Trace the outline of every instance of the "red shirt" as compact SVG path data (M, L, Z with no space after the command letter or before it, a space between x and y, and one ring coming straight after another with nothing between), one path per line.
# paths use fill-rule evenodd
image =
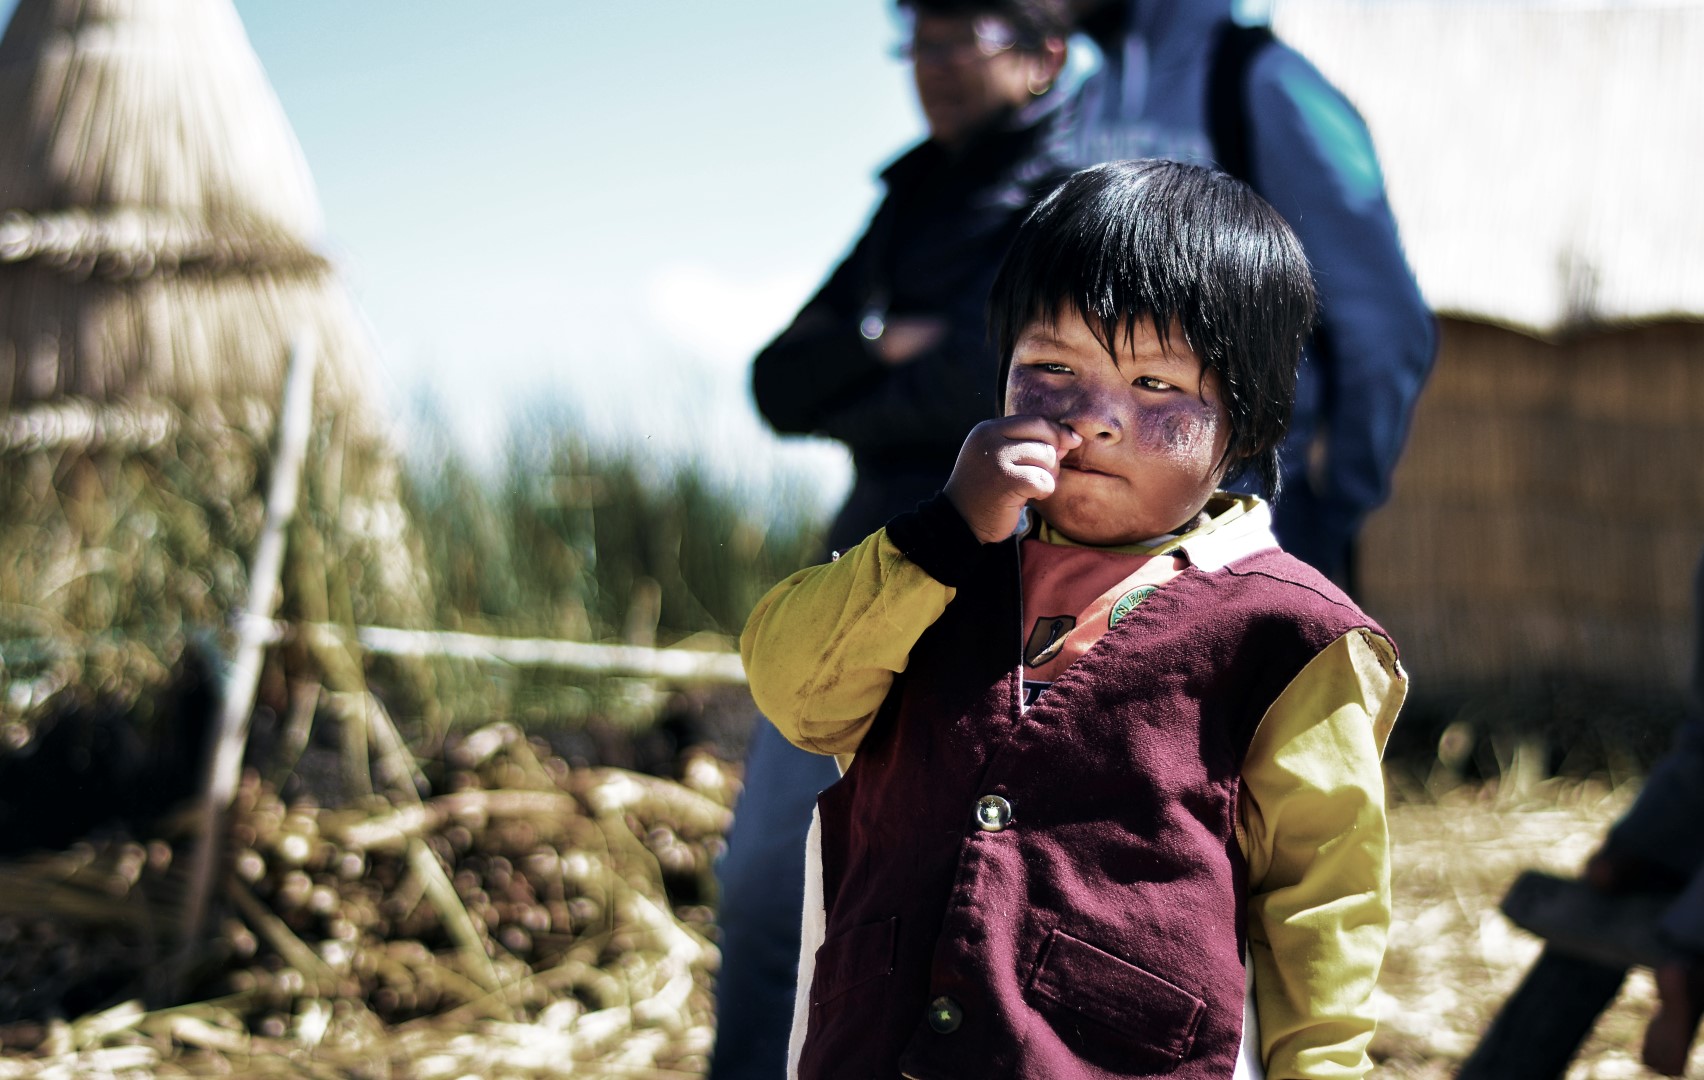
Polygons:
M1025 637L1023 653L1024 707L1028 707L1060 674L1091 647L1110 628L1188 565L1181 555L1137 555L1089 547L1068 546L1032 539L1023 541L1021 560Z

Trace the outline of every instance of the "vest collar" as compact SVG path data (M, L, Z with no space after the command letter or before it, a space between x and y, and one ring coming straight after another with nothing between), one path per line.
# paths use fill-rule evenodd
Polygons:
M1205 506L1207 521L1180 534L1167 534L1134 544L1109 547L1104 550L1137 555L1182 554L1190 564L1205 572L1212 572L1239 558L1278 546L1273 532L1270 505L1256 496L1221 491L1214 494ZM1022 535L1065 546L1090 547L1072 540L1055 530L1037 515L1033 515L1033 525L1019 531Z

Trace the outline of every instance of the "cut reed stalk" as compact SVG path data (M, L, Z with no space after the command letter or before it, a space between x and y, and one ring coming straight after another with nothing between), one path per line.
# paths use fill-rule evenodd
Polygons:
M225 684L225 692L214 733L207 783L201 808L201 825L192 859L181 940L186 951L200 939L207 903L211 898L225 812L236 789L263 656L263 632L278 601L278 586L284 563L284 543L287 526L294 516L312 421L312 397L317 353L313 340L303 337L295 347L286 388L264 522L250 572L248 601L235 618L240 639Z

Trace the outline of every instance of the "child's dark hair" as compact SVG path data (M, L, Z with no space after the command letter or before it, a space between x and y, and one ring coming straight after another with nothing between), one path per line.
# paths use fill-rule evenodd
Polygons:
M991 292L990 329L1001 355L1001 400L1016 342L1030 323L1049 325L1068 303L1112 355L1117 335L1132 336L1137 318L1149 318L1160 340L1169 343L1174 323L1205 368L1216 374L1231 424L1224 462L1227 482L1253 469L1269 497L1279 493L1278 450L1292 408L1297 364L1316 312L1315 287L1301 245L1280 215L1243 182L1214 169L1168 161L1113 162L1077 172L1041 201L1017 233Z

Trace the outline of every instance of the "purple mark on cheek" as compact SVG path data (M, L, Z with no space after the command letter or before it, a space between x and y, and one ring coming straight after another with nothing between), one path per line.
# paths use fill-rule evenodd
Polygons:
M1218 418L1214 409L1195 398L1176 395L1165 403L1142 407L1138 411L1136 439L1144 451L1173 458L1193 458L1212 449L1218 433Z
M1056 420L1067 414L1072 397L1071 392L1051 388L1017 373L1008 382L1006 401L1006 415L1032 415Z

